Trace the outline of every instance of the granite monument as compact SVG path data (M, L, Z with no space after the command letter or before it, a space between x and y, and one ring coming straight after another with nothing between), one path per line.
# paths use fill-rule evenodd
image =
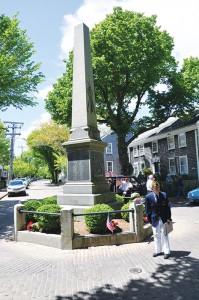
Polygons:
M73 75L72 115L72 125L70 139L64 145L67 151L68 165L68 176L67 181L63 187L63 194L58 196L58 204L61 205L84 206L92 206L98 203L107 203L115 201L115 194L110 192L105 178L104 155L104 150L107 144L101 141L100 133L97 127L96 109L95 98L93 75L91 55L89 28L83 23L76 26L74 32L74 52Z

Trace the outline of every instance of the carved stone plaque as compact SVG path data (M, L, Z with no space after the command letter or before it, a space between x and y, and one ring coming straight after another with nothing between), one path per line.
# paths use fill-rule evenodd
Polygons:
M103 178L105 173L104 166L103 155L105 154L98 152L93 152L91 153L92 167L92 174L94 178L100 177Z
M81 181L88 180L90 179L89 174L89 152L86 150L75 150L77 151L69 152L68 155L68 180L71 181Z

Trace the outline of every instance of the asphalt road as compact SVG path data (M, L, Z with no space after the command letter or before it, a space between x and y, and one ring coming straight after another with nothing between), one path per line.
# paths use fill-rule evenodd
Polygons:
M27 190L27 195L25 196L20 196L22 195L9 197L8 196L5 189L1 191L0 195L2 198L0 201L0 239L13 240L14 222L14 213L13 209L14 205L20 203L21 201L33 199L42 199L46 197L53 196L57 196L57 195L62 193L63 186L61 185L56 185L52 184L49 180L37 180L39 181L35 181L30 184L28 189Z
M50 196L52 196L63 193L62 192L63 186L61 185L56 185L52 184L49 180L47 180L41 179L43 180L39 180L31 182L27 190L27 195L25 196L21 196L21 195L9 197L7 195L2 199L5 200L11 200L15 201L31 199L41 199Z

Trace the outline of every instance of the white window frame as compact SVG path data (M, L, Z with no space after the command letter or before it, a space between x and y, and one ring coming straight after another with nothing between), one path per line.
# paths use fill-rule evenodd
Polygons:
M168 150L176 149L175 148L175 140L174 135L170 135L168 136L167 136Z
M133 157L138 157L138 146L134 146L133 149Z
M134 167L133 174L136 176L138 176L139 172L139 162L135 162L134 164L133 162L133 169Z
M139 156L143 156L145 153L144 148L144 144L140 144L142 145L139 145Z
M152 153L157 153L158 151L158 141L156 140L157 141L152 141Z
M178 135L178 148L186 147L187 146L186 141L186 133L184 132L180 133Z
M142 161L140 162L139 163L139 173L141 171L142 173L142 171L145 167L145 163L146 162Z
M169 174L172 175L176 175L176 169L175 158L168 158L169 160ZM171 166L171 162L172 160L174 164L172 165Z
M179 168L180 174L189 174L188 169L188 162L187 155L183 156L179 156ZM182 163L183 159L185 162L184 167L183 165L184 171L182 168Z
M107 172L113 172L113 161L106 161L106 168ZM110 167L110 165L111 165L111 166Z
M108 143L108 146L106 148L106 154L112 154L112 143Z

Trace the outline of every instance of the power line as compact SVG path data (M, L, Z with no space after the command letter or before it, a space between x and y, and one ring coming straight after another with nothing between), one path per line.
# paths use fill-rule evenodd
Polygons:
M21 158L22 156L24 147L25 148L27 147L22 145L17 147L22 149L21 152Z
M9 179L11 179L13 174L13 165L14 149L14 140L16 135L20 135L22 134L16 131L17 129L21 129L21 127L22 127L24 123L20 122L16 122L4 121L4 124L9 124L6 126L8 130L11 129L11 132L5 133L6 136L9 135L11 136L11 140L10 157L10 166Z

